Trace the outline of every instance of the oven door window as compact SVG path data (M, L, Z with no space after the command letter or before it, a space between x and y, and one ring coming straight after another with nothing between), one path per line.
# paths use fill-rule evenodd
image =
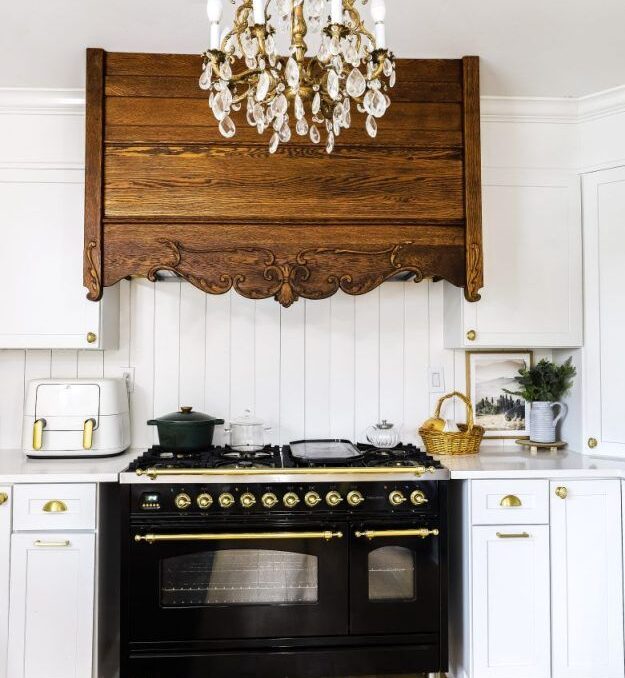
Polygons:
M393 545L375 549L368 554L368 596L370 601L410 601L415 600L415 556L413 550L402 546Z
M304 604L317 604L319 595L318 556L304 553L261 549L220 549L169 557L161 561L160 603L164 607L196 607L229 605Z

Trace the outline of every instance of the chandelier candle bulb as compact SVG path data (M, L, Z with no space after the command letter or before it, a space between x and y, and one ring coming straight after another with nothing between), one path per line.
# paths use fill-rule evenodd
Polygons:
M342 0L332 0L331 5L331 20L333 24L343 24L343 4Z
M263 0L253 0L253 19L255 24L261 25L265 23L265 15L264 11Z
M385 0L372 0L371 10L371 14L375 24L376 47L379 49L386 49L386 36L384 23L386 15L386 9Z
M210 23L210 32L209 45L211 49L219 49L220 43L220 22L222 15L222 0L208 0L206 9L208 18Z

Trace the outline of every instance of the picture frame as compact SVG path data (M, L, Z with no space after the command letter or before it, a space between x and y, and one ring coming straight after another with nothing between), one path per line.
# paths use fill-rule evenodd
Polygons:
M472 405L475 423L485 428L485 438L490 439L525 438L529 439L529 426L530 404L519 396L513 396L505 393L504 389L516 390L517 385L513 378L518 374L518 369L524 365L532 368L534 358L532 350L498 350L494 351L466 351L466 386Z

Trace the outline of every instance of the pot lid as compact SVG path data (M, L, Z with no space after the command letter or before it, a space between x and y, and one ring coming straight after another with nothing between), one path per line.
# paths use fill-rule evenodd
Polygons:
M230 424L240 426L255 426L264 425L265 422L261 419L254 416L248 408L243 415L235 419L231 420Z
M189 406L181 406L179 410L148 421L149 426L160 423L211 423L216 425L224 423L224 420L197 411L193 411L193 408Z
M380 423L376 424L373 428L381 430L388 430L393 428L394 424L389 422L385 419L383 419Z

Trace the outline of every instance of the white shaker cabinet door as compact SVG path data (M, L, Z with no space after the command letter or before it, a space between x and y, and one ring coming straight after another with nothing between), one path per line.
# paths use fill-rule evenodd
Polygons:
M0 678L7 678L6 666L7 656L8 634L9 594L10 537L11 533L11 488L0 486Z
M480 301L473 303L466 302L461 291L446 282L444 296L445 310L444 327L446 348L517 348L521 346L544 347L573 347L582 346L582 232L579 176L574 172L521 169L485 168L483 175L483 228L484 284Z
M549 526L544 525L508 525L510 526L473 527L473 620L472 625L473 647L473 678L550 678Z
M625 259L625 167L586 174L583 179L584 229L585 323L584 373L584 444L587 450L599 453L625 455L625 421L622 404L622 389L625 382L625 352L622 347L625 333L625 296L623 292L623 270Z
M580 481L551 482L551 529L553 678L622 678L624 674L623 630L623 587L621 513L621 480Z
M12 536L8 669L10 678L92 678L92 651L93 639L95 534L82 533L19 533Z

